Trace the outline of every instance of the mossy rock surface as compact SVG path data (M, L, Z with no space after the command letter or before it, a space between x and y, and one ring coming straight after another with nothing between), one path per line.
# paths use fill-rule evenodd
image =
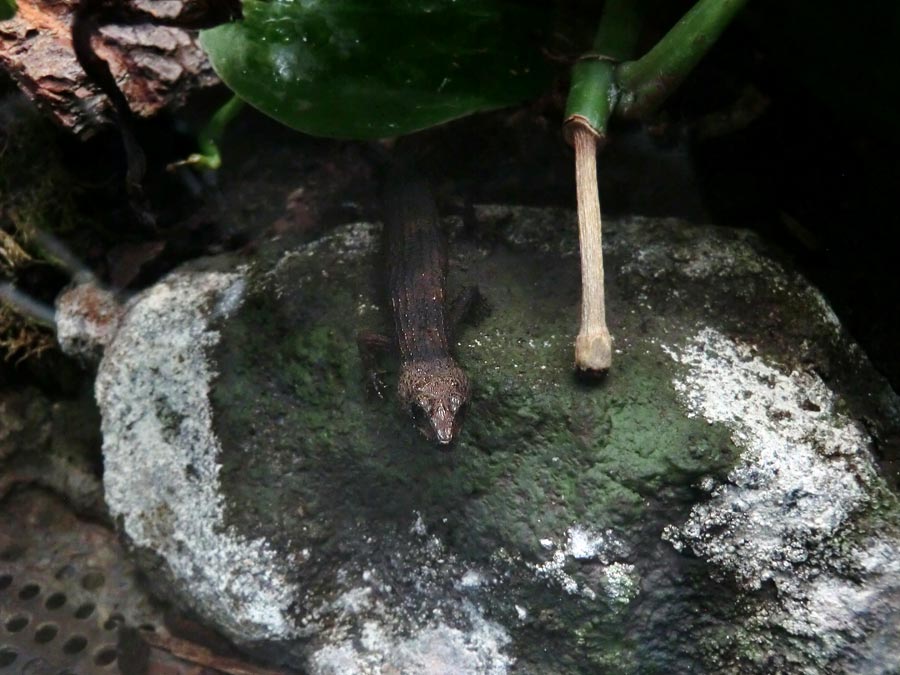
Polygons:
M572 376L572 338L577 329L579 280L574 214L560 210L478 207L480 240L457 235L451 245L451 290L477 283L486 301L458 336L457 354L474 384L474 398L458 445L441 453L420 436L394 399L368 396L354 337L360 329L387 329L379 285L378 225L350 224L308 245L271 242L249 263L221 257L184 268L135 300L101 366L96 390L104 416L107 500L152 579L245 646L312 673L535 673L770 672L777 661L790 672L818 672L898 657L877 647L893 641L900 572L895 500L871 460L872 435L897 433L898 400L840 328L821 296L748 233L652 218L608 223L605 234L609 317L616 348L613 370L603 383L581 383ZM827 591L842 609L815 604Z

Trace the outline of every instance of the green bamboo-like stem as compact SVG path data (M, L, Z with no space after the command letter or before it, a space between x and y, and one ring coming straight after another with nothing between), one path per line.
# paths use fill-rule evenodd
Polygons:
M614 112L622 117L641 118L651 114L680 83L708 50L737 13L746 4L746 0L700 0L652 50L636 61L619 64L629 58L635 47L640 26L641 4L638 0L607 0L593 45L593 51L583 56L574 67L571 87L567 103L564 131L567 139L575 148L576 175L582 278L582 324L575 342L575 366L580 372L595 375L605 375L611 364L612 344L606 322L600 207L596 175L596 153L598 145L605 140L610 115Z
M608 122L616 103L615 70L619 62L631 57L637 41L640 23L640 3L633 0L607 0L592 47L592 51L582 56L573 68L572 79L566 109L565 128L571 131L571 122L587 125L597 137L604 138ZM571 144L573 140L567 130L567 138Z
M169 165L170 170L180 166L189 165L204 169L217 170L221 167L222 160L218 146L228 125L244 107L245 102L236 95L231 98L216 111L207 124L198 135L197 139L200 152L192 154L185 159Z
M628 119L643 119L653 112L675 90L715 42L734 17L745 5L748 0L699 0L694 6L649 52L638 60L622 64L617 70L617 82L621 93L615 113Z

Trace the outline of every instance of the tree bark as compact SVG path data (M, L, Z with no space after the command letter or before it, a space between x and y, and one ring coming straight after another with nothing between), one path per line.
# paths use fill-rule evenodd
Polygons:
M72 48L71 21L78 0L19 0L17 16L0 24L0 68L8 72L22 90L61 126L82 137L88 137L111 120L108 100L88 79L76 59ZM120 26L112 25L101 28L93 43L96 52L106 61L135 114L149 118L164 108L181 106L192 91L217 84L218 80L199 44L195 32L169 27L141 24ZM196 0L122 0L123 4L131 4L138 12L170 21L189 11Z

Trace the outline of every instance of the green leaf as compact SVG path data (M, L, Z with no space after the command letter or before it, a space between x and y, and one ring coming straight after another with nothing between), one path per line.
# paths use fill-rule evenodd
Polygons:
M542 92L549 84L550 69L540 51L542 34L550 28L552 3L501 0L243 0L244 20L202 32L201 41L219 75L240 97L284 124L310 134L342 138L369 139L405 134L478 111L511 105Z
M12 18L16 14L17 8L15 0L0 0L0 21Z

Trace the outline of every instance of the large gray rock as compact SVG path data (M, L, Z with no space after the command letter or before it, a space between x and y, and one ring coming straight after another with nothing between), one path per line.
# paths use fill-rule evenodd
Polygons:
M842 329L821 296L749 233L664 220L640 219L606 224L609 323L616 342L614 370L602 385L579 384L570 373L579 294L574 215L565 211L484 207L477 210L483 239L454 242L451 284L478 283L492 310L460 335L459 355L476 389L460 444L446 455L424 442L394 402L367 398L355 345L356 330L386 325L375 289L377 226L352 224L306 246L275 242L249 262L220 258L179 270L131 302L99 368L96 393L102 411L107 502L148 575L175 598L244 646L315 674L394 673L894 672L900 668L900 510L872 460L873 443L900 424L898 399Z

